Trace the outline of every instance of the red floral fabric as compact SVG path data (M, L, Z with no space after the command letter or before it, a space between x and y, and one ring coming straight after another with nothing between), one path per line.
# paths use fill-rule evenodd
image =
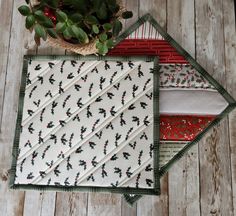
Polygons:
M168 42L164 40L150 39L125 39L119 43L116 47L109 51L109 55L123 56L136 55L155 55L159 57L159 63L164 64L188 64L184 57L177 52ZM202 131L214 120L215 116L190 116L174 115L176 116L161 115L160 120L160 140L165 141L191 141Z
M175 116L161 115L160 118L160 140L171 141L191 141L201 132L214 120L215 116Z

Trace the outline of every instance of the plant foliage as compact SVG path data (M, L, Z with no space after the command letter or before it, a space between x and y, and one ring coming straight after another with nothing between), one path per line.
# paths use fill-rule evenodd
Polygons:
M126 11L120 14L120 6L116 0L40 0L37 5L32 5L30 0L26 0L26 5L21 5L18 9L21 14L26 17L25 22L25 27L30 30L34 30L36 43L39 44L41 38L46 41L48 35L54 38L60 37L69 42L75 44L85 44L95 40L97 49L99 54L104 55L108 52L109 49L113 47L115 37L119 34L122 29L121 19L130 19L133 15L131 11Z

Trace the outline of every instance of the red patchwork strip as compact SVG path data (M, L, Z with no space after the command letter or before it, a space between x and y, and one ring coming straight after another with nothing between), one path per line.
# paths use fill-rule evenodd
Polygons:
M153 40L139 39L126 39L122 41L117 45L117 46L109 51L108 55L130 56L133 55L157 55L159 58L159 63L188 63L183 56L178 53L175 48L172 47L167 41L163 40L159 40L151 39Z
M191 141L201 132L215 119L215 116L173 116L161 115L160 118L160 140L169 141Z

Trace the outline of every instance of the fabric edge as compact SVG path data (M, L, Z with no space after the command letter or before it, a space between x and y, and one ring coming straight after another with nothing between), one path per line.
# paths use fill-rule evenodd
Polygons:
M115 56L112 57L108 56L81 56L77 55L73 56L53 55L24 55L23 60L23 65L19 96L18 104L17 119L16 123L12 154L12 163L11 167L10 174L9 188L15 190L17 189L22 190L29 190L52 191L79 191L96 192L101 191L99 192L125 193L131 193L147 195L159 195L160 193L159 160L159 143L157 143L156 148L157 150L155 159L154 157L156 168L155 166L154 177L155 181L154 188L150 189L134 188L124 188L100 187L74 186L68 187L64 186L30 185L19 184L15 185L15 177L16 171L17 157L19 145L19 140L21 128L21 124L23 109L25 92L27 71L28 71L28 64L29 60L61 60L59 59L68 60L105 60L118 61L116 60L124 61L135 60L152 61L154 65L154 74L157 74L158 66L158 57L152 56L129 56L125 57ZM159 140L159 132L156 136L157 136Z
M175 162L181 158L194 144L200 140L197 139L201 139L203 135L207 132L214 126L218 123L229 113L236 107L236 102L234 98L226 91L226 89L221 86L201 65L185 50L165 31L149 13L148 13L138 19L138 21L133 24L127 31L123 32L117 41L115 45L116 45L123 40L131 33L146 21L149 21L159 32L180 54L184 56L189 63L202 75L209 81L224 98L229 104L223 112L217 116L215 120L205 129L205 133L198 134L202 136L198 138L198 136L190 143L169 161L163 168L164 169L160 169L160 177L164 175L169 169L173 164ZM127 202L132 205L139 199L143 196L141 196L137 195L133 197L129 196L129 194L124 194L124 196Z

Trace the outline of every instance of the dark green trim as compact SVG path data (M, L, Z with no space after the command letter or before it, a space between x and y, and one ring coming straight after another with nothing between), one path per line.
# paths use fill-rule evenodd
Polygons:
M186 144L181 151L178 152L167 164L162 167L161 166L160 172L160 176L162 176L171 168L174 163L184 156L185 153L193 146L199 142L204 135L213 127L219 123L222 119L236 107L236 104L229 104L226 109L213 120L206 128L206 129L196 136L196 138L192 141Z
M10 177L9 186L14 185L16 169L17 159L19 145L19 141L21 129L22 116L23 112L23 108L25 92L26 81L26 77L28 69L28 59L26 58L24 58L23 62L23 66L21 79L21 83L19 95L18 106L18 112L16 124L14 140L12 154L12 163L10 173Z
M158 64L158 58L156 58L154 59L153 78L153 116L154 120L153 129L153 144L154 148L153 150L154 176L154 188L158 188L158 191L156 191L156 195L160 195L160 187L159 164L159 139L160 135L159 130L160 124L159 105L159 73L160 67Z
M159 89L157 84L159 83L158 78L159 70L158 63L158 57L148 56L144 57L140 56L124 57L118 57L88 56L84 57L84 56L37 56L27 55L29 56L24 56L23 69L22 74L20 91L19 96L19 100L17 120L16 125L14 142L12 156L13 156L12 161L10 183L10 189L35 190L42 190L49 191L47 190L64 191L80 191L99 192L126 193L156 195L160 195L160 188L159 165L159 133L155 133L154 138L154 187L149 189L147 188L141 188L109 187L99 187L77 186L58 186L18 184L14 184L15 180L16 169L20 135L23 110L25 92L26 82L26 77L28 70L28 61L31 60L84 60L88 61L93 60L100 60L119 61L140 60L153 62L154 68L153 73L155 86L154 91L154 97L155 103L152 105L157 106L153 108L155 112L155 127L159 127L159 109L158 105L159 95Z
M89 55L85 56L77 55L26 55L25 54L24 59L31 60L71 60L77 60L92 61L96 60L101 61L109 60L110 61L129 61L136 60L151 61L155 62L153 61L158 57L150 56L101 56Z
M236 107L236 102L232 96L210 75L207 72L194 58L175 41L157 22L150 14L145 14L147 15L142 16L139 20L118 37L116 41L116 45L123 40L133 32L140 26L148 20L158 31L166 41L176 49L194 68L212 84L215 88L225 99L229 104L228 106L206 129L195 138L195 140L189 143L180 151L165 165L160 169L160 176L163 176L170 168L173 164L177 161L195 144L203 137L206 132L207 132L214 126L218 123L230 112ZM143 196L139 196L141 195L133 196L128 195L130 194L125 194L124 196L127 202L132 205L139 199Z
M136 195L132 196L129 194L124 194L124 198L128 204L132 206L141 198L142 198L142 195Z

